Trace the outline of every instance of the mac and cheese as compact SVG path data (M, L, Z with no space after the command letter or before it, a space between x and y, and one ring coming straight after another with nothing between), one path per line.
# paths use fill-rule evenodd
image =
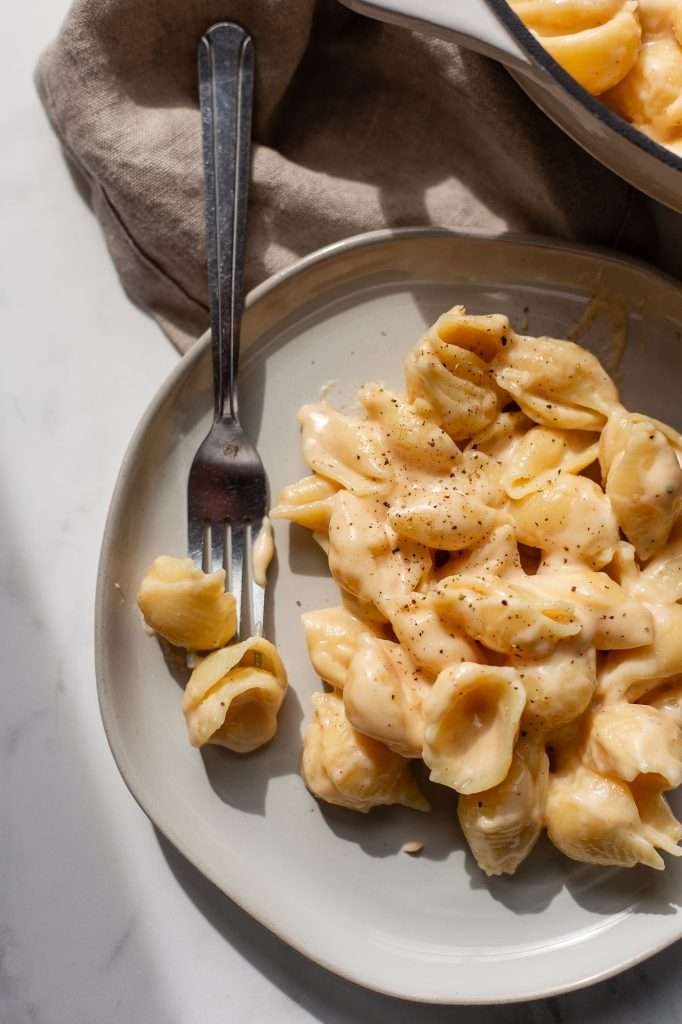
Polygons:
M300 410L304 456L313 474L286 488L271 516L306 525L328 552L330 571L340 590L340 606L304 614L304 629L312 663L329 690L313 695L314 719L304 739L303 779L322 800L365 812L379 804L396 803L427 810L410 765L421 758L434 781L459 793L459 819L474 856L487 874L512 873L530 852L543 827L557 847L572 858L598 864L664 866L659 849L678 856L681 831L663 795L682 781L682 487L682 440L671 428L623 408L616 387L593 355L570 341L519 336L503 315L475 316L456 306L437 321L407 358L405 397L374 383L362 386L358 398L365 415L348 416L321 401ZM600 29L601 17L635 19L634 5L612 2L545 5L530 1L522 6L558 32L572 7L585 19L586 32ZM229 687L218 653L196 669L209 686Z
M508 0L512 8L555 60L589 92L599 97L613 110L652 138L682 155L682 6L675 0L522 0Z

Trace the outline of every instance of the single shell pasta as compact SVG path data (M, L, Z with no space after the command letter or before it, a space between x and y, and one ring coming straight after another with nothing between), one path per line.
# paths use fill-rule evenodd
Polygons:
M344 416L325 402L301 407L298 417L301 428L302 448L303 456L312 470L360 496L380 492L385 488L390 474L380 434L372 424L355 418Z
M671 717L654 707L639 704L619 703L605 707L595 713L589 727L586 759L599 773L613 775L630 783L640 775L652 774L658 776L666 789L676 788L682 781L682 731Z
M462 307L456 307L438 320L407 359L405 366L407 393L409 402L421 401L448 434L455 440L468 438L487 427L495 418L500 410L502 394L490 372L487 364L507 341L510 331L508 320L500 315L481 317L467 316Z
M601 436L600 447L600 460L605 481L605 490L620 526L628 540L633 544L640 559L646 561L665 545L682 509L682 471L675 452L668 439L651 422L630 416L623 411L612 414Z
M596 460L598 456L598 444L595 433L576 430L564 430L537 426L527 432L514 451L514 460L502 475L501 483L510 498L519 499L534 491L542 490L548 483L563 473L577 474Z
M627 785L617 779L601 775L581 765L572 772L557 773L550 776L546 808L546 821L549 838L556 847L574 860L595 864L628 867L643 864L659 870L663 869L664 863L654 846L650 832L643 825L635 799Z
M517 0L509 0L510 5L549 53L589 92L600 97L605 104L644 133L679 154L682 149L682 11L676 0Z
M310 661L318 674L324 681L333 687L340 690L344 687L349 666L359 641L364 636L381 635L380 627L357 618L347 608L338 607L303 613L302 620Z
M250 752L272 739L277 729L277 716L287 689L287 675L283 664L274 646L265 639L252 637L246 641L214 652L202 660L192 673L184 693L183 706L190 740L193 746L201 746L207 743L220 745L240 753Z
M342 699L334 693L315 693L313 697L314 718L305 735L302 762L302 773L305 783L314 795L327 802L365 813L377 806L398 803L417 810L426 811L429 805L418 789L408 762L374 739L364 736L351 726L346 716Z
M222 569L212 573L205 573L188 558L161 556L154 560L142 582L138 594L138 604L148 626L171 643L192 650L211 650L222 647L233 637L236 627L236 605L233 595L225 592L225 573Z
M613 651L607 658L599 672L598 694L607 704L622 700L636 701L662 683L682 674L682 606L676 604L666 605L650 605L652 613L653 638L651 643L631 651Z
M332 500L340 486L314 473L284 488L280 493L277 505L270 512L270 519L285 519L305 527L319 534L327 534L333 505Z
M410 657L399 644L367 635L360 638L347 671L343 694L346 715L350 723L363 734L383 742L389 749L406 758L421 757L423 742L423 702L429 690L429 684Z
M682 856L682 848L678 845L682 837L682 825L675 817L662 791L662 787L656 776L639 776L630 786L631 792L637 806L642 826L642 834L653 846L677 857Z
M409 653L417 665L424 671L436 676L446 667L466 661L477 662L484 660L482 649L475 641L440 615L434 604L433 595L413 593L406 602L394 604L390 611L390 624L399 642Z
M458 802L458 816L463 831L479 867L488 875L513 874L530 853L538 838L544 823L545 807L549 776L549 760L541 740L519 740L514 752L510 769L505 779L496 786L482 793L460 796Z
M522 543L540 549L548 566L554 569L570 564L583 564L592 569L600 569L612 560L619 537L617 520L608 498L597 484L586 477L568 475L560 477L549 483L541 490L530 493L525 497L512 502L511 513L515 522L518 540Z
M423 758L430 770L431 779L465 794L478 793L490 789L503 781L510 769L514 747L526 698L520 679L515 669L465 663L442 671L426 697L424 705L424 737Z
M451 620L468 635L491 650L504 654L525 654L540 657L551 652L560 640L577 635L581 628L570 603L537 596L513 584L501 581L496 577L470 579L454 576L442 581L434 594L435 601L446 620Z
M532 420L547 427L589 431L600 431L611 410L619 402L617 389L594 355L575 343L548 338L533 338L512 334L509 343L493 361L492 368L498 385L512 396L524 413Z
M574 721L589 707L597 685L596 662L596 652L593 647L581 648L581 644L570 641L562 641L551 654L541 658L515 657L512 662L518 673L526 694L524 722L544 733L557 729Z

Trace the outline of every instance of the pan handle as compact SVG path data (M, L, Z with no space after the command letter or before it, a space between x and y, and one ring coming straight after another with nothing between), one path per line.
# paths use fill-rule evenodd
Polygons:
M404 0L340 0L344 5L357 12L372 18L452 40L462 45L499 61L514 69L528 73L532 66L530 60L513 37L501 18L496 15L487 0Z

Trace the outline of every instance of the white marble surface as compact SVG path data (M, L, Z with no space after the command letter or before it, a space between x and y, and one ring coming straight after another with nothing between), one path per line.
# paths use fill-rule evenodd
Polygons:
M30 0L7 6L2 35L0 130L4 142L0 173L0 320L4 340L0 388L0 621L3 676L0 733L0 1018L3 1024L177 1024L253 1020L347 1022L534 1022L620 1022L668 1024L682 1019L682 984L675 947L621 977L580 993L532 1005L459 1010L419 1007L365 992L306 962L223 898L158 835L126 791L107 748L97 708L92 649L93 596L99 543L110 493L125 444L142 410L176 357L156 327L128 303L119 286L95 222L73 186L35 96L30 76L38 51L56 31L66 0Z

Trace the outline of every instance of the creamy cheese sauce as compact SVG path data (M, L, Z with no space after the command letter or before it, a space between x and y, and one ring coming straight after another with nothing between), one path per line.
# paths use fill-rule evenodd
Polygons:
M601 98L606 105L652 138L678 153L682 153L682 6L675 0L598 0L587 3L576 0L509 0L511 6L550 53L587 91Z
M674 685L682 675L682 597L679 566L682 547L682 438L673 429L623 408L614 383L594 355L570 341L519 336L502 315L471 316L459 306L440 317L405 361L406 395L366 383L357 396L363 414L345 415L323 402L301 408L303 455L315 475L286 488L273 515L307 525L321 544L327 540L330 572L340 589L339 607L305 614L305 632L311 661L332 692L314 694L314 720L304 740L303 775L308 786L319 798L364 812L379 804L401 803L424 810L407 763L421 756L433 781L459 792L459 820L479 865L489 874L512 873L528 853L546 822L553 843L570 857L590 863L663 866L656 846L673 851L682 829L667 809L661 788L682 781L682 737L677 722L682 699ZM648 694L658 703L633 710Z
M267 570L274 555L274 541L271 523L269 517L264 517L258 537L253 545L252 558L253 577L256 584L262 587L266 585Z

